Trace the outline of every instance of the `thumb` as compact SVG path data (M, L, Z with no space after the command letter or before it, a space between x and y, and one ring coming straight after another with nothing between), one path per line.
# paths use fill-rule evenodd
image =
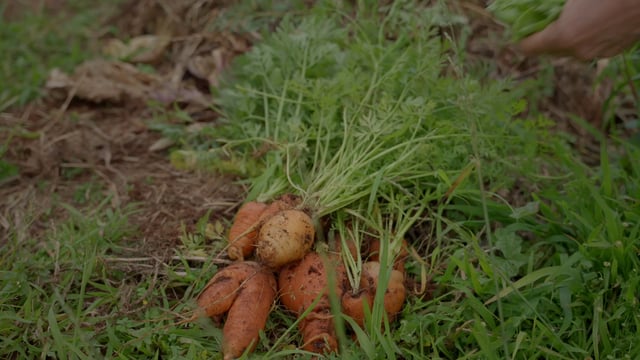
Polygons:
M518 46L523 53L527 55L553 54L558 55L566 52L567 50L562 39L561 32L559 31L557 22L553 22L541 31L529 36L521 41Z

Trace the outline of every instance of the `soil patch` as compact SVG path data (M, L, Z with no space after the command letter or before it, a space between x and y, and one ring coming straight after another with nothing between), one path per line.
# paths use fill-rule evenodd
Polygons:
M0 209L5 237L10 227L21 230L20 236L41 236L43 231L50 229L50 224L64 218L64 213L58 209L51 213L52 206L58 203L66 203L85 211L91 211L94 195L108 195L115 207L134 203L136 210L129 221L139 230L132 244L146 255L165 256L176 245L183 230L193 231L195 222L210 211L212 219L230 216L231 210L237 206L243 192L231 179L220 175L178 171L168 164L166 151L150 151L151 147L160 139L160 135L147 127L145 120L147 113L142 109L73 105L59 118L55 111L45 104L33 104L21 112L3 114L0 120L2 126L20 130L21 134L15 137L7 154L7 160L19 166L21 174L0 187Z

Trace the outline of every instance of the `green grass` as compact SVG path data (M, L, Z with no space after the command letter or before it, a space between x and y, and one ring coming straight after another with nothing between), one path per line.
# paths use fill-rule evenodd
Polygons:
M56 203L52 211L66 214L68 219L57 224L39 239L24 239L16 233L10 234L9 242L3 245L0 255L2 286L0 292L0 332L3 340L0 346L0 356L7 358L74 358L85 359L108 358L172 358L207 358L218 351L220 332L216 329L204 330L200 327L180 328L174 325L180 320L179 313L185 313L194 306L190 301L196 288L201 287L213 268L192 268L185 259L165 267L151 259L143 264L132 262L122 255L130 245L122 240L136 232L128 223L128 217L135 211L135 207L116 209L109 206L110 198L104 198L99 202L91 201L91 211L81 210L68 204ZM177 252L181 260L192 253L204 238L205 219L198 228L203 231L183 236L184 246ZM78 191L84 191L84 187L79 185Z
M638 114L640 111L640 45L636 45L620 56L613 58L602 74L603 79L608 80L612 80L612 90L603 107L606 115L603 126L613 132L617 132L622 136L627 133L632 132L636 134L634 140L635 144L640 144L640 122ZM616 123L616 114L625 119L622 126Z
M96 335L97 330L112 322L110 315L119 305L118 288L111 283L118 278L108 278L101 257L131 230L127 227L127 211L108 209L106 198L101 204L97 204L96 211L84 214L70 206L62 204L56 211L67 212L71 219L53 229L41 240L29 239L20 241L18 234L12 234L8 244L3 245L1 256L2 272L2 286L0 304L2 310L1 329L3 340L0 351L3 357L36 358L50 356L61 358L88 358L100 356L99 344L107 334Z
M19 19L6 21L0 17L0 36L3 40L0 44L0 81L3 85L0 91L0 112L12 106L21 106L42 95L43 85L51 69L57 67L64 71L71 71L76 65L93 55L95 51L90 48L92 32L97 30L97 25L108 7L103 5L97 6L92 2L81 0L68 1L66 11L47 12L43 10L37 11L27 11ZM0 5L1 14L5 5Z
M640 354L640 288L640 148L623 138L603 139L600 166L588 167L560 135L549 132L551 120L532 113L531 118L519 119L523 93L508 82L489 81L464 72L452 45L427 30L428 24L447 17L443 7L427 10L407 0L379 10L369 2L360 1L357 19L347 8L336 9L326 1L309 13L293 12L276 33L264 35L264 41L235 63L233 75L218 92L216 105L224 114L221 127L182 139L185 147L174 155L174 161L226 171L229 159L239 164L233 169L250 188L248 198L269 198L288 191L300 194L317 213L337 220L351 219L394 245L405 234L421 257L409 260L405 270L417 279L429 275L436 289L431 299L411 295L397 321L377 326L383 317L379 295L365 328L353 328L351 320L336 313L342 336L341 353L327 358L486 359L636 359ZM121 256L135 232L126 220L135 208L111 209L109 199L80 195L98 191L90 185L78 187L76 205L91 206L91 212L58 203L52 211L66 212L68 219L51 227L41 239L24 238L15 232L1 250L0 355L9 358L220 358L221 329L207 319L194 324L177 325L193 308L193 299L217 269L216 264L188 261L195 255L217 254L221 249L226 223L209 224L208 216L199 219L196 232L183 234L174 260L168 263L136 262ZM295 348L301 341L296 319L275 305L254 358L310 358ZM505 189L523 194L524 204L499 196ZM159 128L180 138L181 128ZM250 155L266 147L269 151L257 158ZM354 332L359 342L351 341L347 332ZM338 224L332 230L346 230Z

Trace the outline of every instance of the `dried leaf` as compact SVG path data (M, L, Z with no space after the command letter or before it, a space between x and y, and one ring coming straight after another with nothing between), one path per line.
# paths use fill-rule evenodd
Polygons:
M164 150L168 148L174 144L175 143L172 139L166 138L160 138L151 145L148 149L149 152L154 152Z
M215 71L216 67L215 59L209 55L201 55L199 56L195 56L190 59L187 64L187 70L194 76L203 80L207 80L210 75Z
M227 62L225 59L227 56L222 48L212 50L210 54L195 56L190 59L187 64L187 70L194 76L208 82L210 86L217 86L219 82L218 81L220 74L225 67Z
M118 39L112 39L108 40L103 49L104 54L120 60L136 63L150 63L157 62L161 58L172 39L167 36L147 35L143 35L131 39L127 44Z
M150 97L149 93L161 83L161 78L155 75L142 72L132 65L123 62L99 60L91 60L80 65L72 75L67 75L56 69L52 70L45 87L51 94L61 93L65 96L71 93L77 98L93 102L110 102L121 103L127 100L145 101Z
M194 88L179 88L175 89L168 87L169 88L160 89L155 91L151 94L151 98L163 104L180 103L191 104L195 105L199 108L208 108L211 104L210 98Z

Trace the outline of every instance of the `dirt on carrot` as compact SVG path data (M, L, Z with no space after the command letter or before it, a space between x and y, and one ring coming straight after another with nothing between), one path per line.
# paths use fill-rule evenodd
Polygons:
M311 217L302 211L298 210L284 210L274 215L265 222L260 229L257 245L256 255L260 262L274 269L279 268L287 264L303 258L313 245L315 240L315 230Z
M199 308L196 316L200 315L213 316L228 312L223 329L223 349L224 359L235 359L247 351L252 352L257 345L260 331L264 329L271 308L276 297L276 280L274 274L260 263L248 262L236 262L221 270L214 276L197 299Z
M340 283L344 276L344 268L339 258L335 257L328 257L326 263L318 253L310 252L300 261L286 266L281 270L278 281L280 293L280 300L285 307L299 316L313 306L309 313L300 321L299 328L303 338L303 349L317 353L329 353L337 350L338 344L329 299L329 288L328 271L332 271L336 276L336 284ZM339 298L342 294L341 286L337 286L332 289ZM327 269L331 265L331 270Z
M395 269L391 269L388 279L388 283L384 295L384 308L386 313L390 320L393 320L403 307L406 296L406 289L404 285L404 273ZM370 294L373 298L379 289L379 280L381 271L386 271L380 267L380 262L370 261L363 264L360 285L360 289Z
M375 296L380 287L379 280L381 269L380 261L381 249L381 240L378 238L370 238L363 244L363 248L360 252L364 263L362 264L358 288L356 289L350 287L345 290L341 300L342 312L353 319L361 328L364 324L366 311L371 311ZM404 266L408 253L408 243L404 239L396 257L392 267L388 276L388 280L383 298L384 300L384 308L389 320L393 320L395 316L402 308L406 299L405 274Z
M235 260L243 260L253 253L258 236L258 227L262 214L268 206L267 204L255 201L245 203L238 211L233 223L229 230L228 235L229 246L227 252L230 259Z

